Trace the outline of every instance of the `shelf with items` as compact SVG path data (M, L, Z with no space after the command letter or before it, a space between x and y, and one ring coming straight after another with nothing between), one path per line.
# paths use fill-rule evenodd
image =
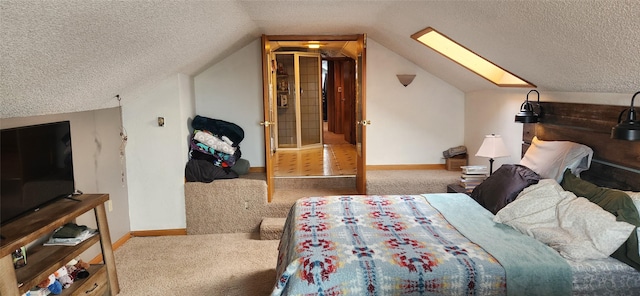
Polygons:
M277 103L278 108L288 108L288 94L286 93L282 94L278 94Z
M277 89L278 93L288 93L289 91L289 83L288 79L278 79L277 83Z
M277 107L281 109L285 109L289 106L288 102L290 92L289 85L289 76L285 74L281 75L277 75Z
M43 275L48 275L53 273L64 265L78 256L99 241L99 237L95 236L73 247L65 246L37 246L29 250L27 257L28 264L21 268L16 270L16 276L19 286L23 287L27 290L41 282Z
M87 294L94 295L98 292L110 292L113 296L119 292L119 288L109 232L104 204L109 198L109 194L83 194L70 199L61 199L53 203L43 206L38 210L2 225L0 231L3 238L0 242L0 287L0 295L22 295L69 262L97 243L101 246L105 264L93 265L89 268L90 276L62 291L62 296L90 290L81 291L87 282L102 283L102 286L94 287L93 291ZM35 245L27 250L27 264L15 270L11 254L18 249L40 239L92 209L95 213L99 235L94 236L74 246L49 246Z

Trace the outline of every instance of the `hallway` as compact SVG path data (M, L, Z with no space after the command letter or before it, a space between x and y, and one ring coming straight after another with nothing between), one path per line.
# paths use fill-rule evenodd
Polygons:
M275 156L275 177L293 177L316 176L336 176L355 175L356 171L355 146L348 144L324 144L322 148L315 148L296 151L278 151Z
M297 150L280 150L276 152L275 157L274 169L276 177L296 177L319 176L351 176L356 174L356 155L355 146L350 144L345 141L342 134L335 134L326 130L326 122L325 125L323 140L324 144L322 148L317 148Z

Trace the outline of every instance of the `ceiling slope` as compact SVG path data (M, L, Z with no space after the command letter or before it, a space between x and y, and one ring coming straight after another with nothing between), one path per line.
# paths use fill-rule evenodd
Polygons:
M632 93L640 88L640 21L640 1L607 0L593 1L336 1L111 1L20 1L2 0L0 4L0 25L2 41L0 45L2 118L89 110L117 106L114 95L121 94L125 100L156 82L177 73L195 75L263 34L353 34L362 33L450 84L466 92L497 87L411 39L411 34L430 26L500 66L548 91L622 93Z

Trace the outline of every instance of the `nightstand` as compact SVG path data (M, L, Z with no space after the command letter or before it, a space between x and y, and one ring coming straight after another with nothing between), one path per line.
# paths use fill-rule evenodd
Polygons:
M447 185L447 193L464 193L468 195L472 192L470 192L465 190L460 184L454 183L455 184L451 184Z

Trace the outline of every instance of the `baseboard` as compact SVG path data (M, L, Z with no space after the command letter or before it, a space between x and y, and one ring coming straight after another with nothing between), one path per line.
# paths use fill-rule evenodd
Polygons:
M446 168L445 164L410 164L408 165L367 165L366 168L368 170L443 170Z
M408 165L366 165L367 170L435 170L446 169L446 164L412 164ZM267 170L263 167L250 167L248 172L255 173L263 173Z
M114 243L112 243L112 251L114 251L117 249L121 246L131 238L131 233L126 233L124 236L119 239ZM90 259L89 264L100 264L103 262L103 258L102 254L99 254L91 260Z
M154 230L136 231L132 231L130 232L131 236L136 237L158 236L166 236L183 235L187 235L186 227L181 229L174 229Z
M251 173L262 173L266 172L266 171L265 167L250 167L248 172Z
M117 249L125 243L132 237L131 234L132 233L128 233L126 234L115 242L115 243L112 244L112 249L115 250Z
M162 230L140 231L134 231L127 233L119 239L114 243L112 243L112 250L114 251L116 250L125 243L131 238L137 236L137 237L154 236L164 236L183 235L187 235L186 229L170 229L166 230ZM101 253L91 260L90 259L89 264L99 264L103 262L103 257Z

